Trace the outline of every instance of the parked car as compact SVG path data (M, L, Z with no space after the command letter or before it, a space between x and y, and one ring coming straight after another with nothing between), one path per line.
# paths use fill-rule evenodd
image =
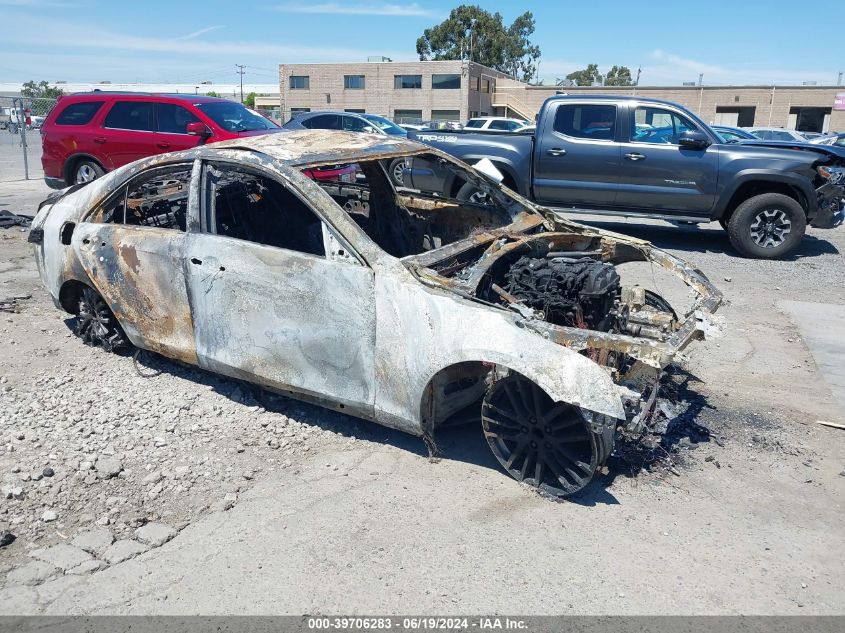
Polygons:
M744 130L761 140L783 141L794 142L807 142L808 139L798 131L789 129L770 127L749 127Z
M530 123L524 120L505 117L489 117L477 117L469 119L464 125L464 129L470 129L475 131L480 130L495 130L512 132Z
M672 102L632 97L560 95L548 98L540 109L536 135L499 133L421 132L409 135L473 164L487 157L498 171L506 186L539 203L562 211L586 212L631 217L659 218L675 222L707 222L717 219L729 233L732 245L745 257L783 258L797 248L808 224L826 229L842 222L841 202L845 195L845 159L832 148L805 143L778 147L777 143L758 140L726 145L720 136L691 112ZM462 199L471 199L479 193L468 183L456 195Z
M532 134L536 132L536 124L526 124L514 129L513 132L516 133L532 133Z
M834 146L845 147L845 133L839 133L811 140L810 144L827 145L832 145Z
M407 137L408 131L384 117L378 115L328 111L316 111L298 115L287 122L283 128L290 130L316 129L337 130L384 135L399 137ZM395 183L401 184L403 178L404 160L396 159L387 167Z
M334 111L316 111L300 114L290 119L283 127L290 130L315 129L341 130L404 137L408 134L406 130L387 118L378 115L363 113L354 113Z
M61 97L42 125L42 163L46 183L53 188L60 189L76 183L87 183L118 167L147 156L185 149L216 141L277 132L282 130L271 121L230 100L194 95L107 92L97 91Z
M544 493L561 496L582 489L612 451L617 425L637 434L661 423L650 411L665 368L687 345L713 328L722 294L693 266L647 243L541 214L534 204L444 153L406 139L320 130L240 139L144 159L114 171L84 187L58 192L39 209L30 233L42 280L57 306L76 316L76 333L87 343L110 349L134 346L423 437L431 448L442 424L463 421L478 424L496 458L510 475ZM616 266L643 260L688 284L694 304L683 314L650 289L622 283ZM302 172L338 163L357 164L365 178L353 184L315 183ZM444 172L477 185L489 198L481 204L454 199L431 175ZM419 188L394 186L383 166L394 159L411 162L407 177Z
M745 140L757 140L758 137L740 128L725 126L715 125L710 127L727 143L733 143Z

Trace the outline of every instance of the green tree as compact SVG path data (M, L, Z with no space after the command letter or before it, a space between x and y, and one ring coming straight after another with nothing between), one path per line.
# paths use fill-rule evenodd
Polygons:
M606 75L604 85L609 86L632 86L633 84L630 68L623 66L618 66L614 65Z
M476 5L461 5L451 11L449 17L438 25L424 30L423 35L417 39L416 48L420 60L470 60L509 74L529 82L536 74L541 49L528 40L535 30L535 21L532 13L528 11L516 18L510 26L505 26L502 16L497 12L492 14Z
M21 96L29 98L48 98L55 99L64 94L62 89L50 86L47 81L43 80L37 83L33 81L29 81L23 84L21 91Z
M601 82L603 77L599 72L598 65L596 64L589 64L585 69L573 72L567 75L566 78L573 81L579 86L589 86L596 82Z
M206 93L206 96L220 98L223 96L215 91L211 90Z
M245 97L243 103L246 107L254 109L255 108L256 92L249 92Z

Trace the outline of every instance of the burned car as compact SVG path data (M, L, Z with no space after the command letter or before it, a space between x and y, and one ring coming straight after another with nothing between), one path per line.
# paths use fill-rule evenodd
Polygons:
M148 158L119 169L90 184L51 199L38 211L31 233L41 277L57 306L76 316L78 334L87 342L109 349L132 346L423 437L431 448L441 425L474 419L502 467L517 479L550 495L563 496L582 489L611 453L617 428L640 428L648 416L662 372L690 342L702 336L722 297L701 272L648 243L543 215L535 205L458 160L430 147L402 139L329 131L306 131L236 140ZM664 298L640 286L622 286L617 266L638 260L664 269L688 285L695 298L691 310L679 317ZM335 164L356 164L358 172L354 182L312 180L304 173ZM459 201L453 193L469 181L488 194L482 201ZM397 185L386 169L398 158L406 160L404 185Z

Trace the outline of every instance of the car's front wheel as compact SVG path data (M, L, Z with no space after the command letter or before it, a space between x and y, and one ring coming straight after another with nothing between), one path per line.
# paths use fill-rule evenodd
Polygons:
M86 159L80 161L74 166L73 179L73 184L86 184L100 177L105 173L101 166L94 161Z
M82 289L79 297L78 310L76 318L77 334L86 344L101 347L107 351L114 351L128 347L129 343L123 330L105 300L93 289L87 286Z
M598 435L590 429L583 411L575 405L553 401L539 386L520 374L513 373L491 385L484 399L482 406L482 425L487 442L497 460L512 477L549 495L563 497L579 491L589 483L598 467L602 465L611 452L613 443L613 427Z
M786 195L775 193L767 193L752 197L740 204L731 216L727 228L731 244L742 256L766 259L778 259L786 256L798 247L805 233L806 227L806 216L803 208L796 200Z

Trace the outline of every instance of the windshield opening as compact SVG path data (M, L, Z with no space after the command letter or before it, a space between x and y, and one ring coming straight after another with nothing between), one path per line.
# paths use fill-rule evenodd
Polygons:
M316 181L350 216L382 250L398 258L418 255L477 235L499 230L512 225L524 213L531 213L518 201L504 194L495 183L472 175L458 164L437 155L425 154L404 158L392 158L358 162L356 180L350 184L322 181ZM542 217L536 214L532 226L542 223Z
M237 132L272 129L280 128L269 120L262 116L249 110L241 104L228 101L197 103L199 109L225 130L231 132Z
M366 114L361 115L388 135L407 136L407 131L388 119L376 115Z

